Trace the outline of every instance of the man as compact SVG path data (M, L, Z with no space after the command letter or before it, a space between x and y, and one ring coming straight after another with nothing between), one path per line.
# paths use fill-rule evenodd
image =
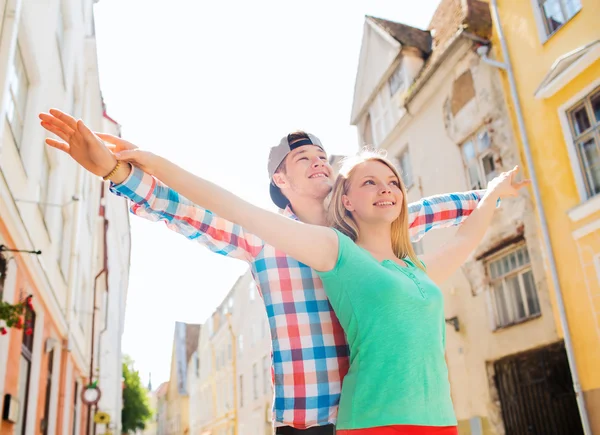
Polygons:
M47 139L48 144L68 153L86 169L111 181L113 192L131 199L133 213L150 220L166 222L171 229L204 245L214 252L248 262L266 308L271 330L274 396L273 419L277 434L298 434L317 435L334 433L342 380L348 369L348 349L343 331L327 299L320 280L314 271L231 222L225 220L194 204L139 168L118 164L114 156L102 142L82 124L60 111L51 110L51 115L41 114L44 127L68 143ZM297 132L285 136L270 152L268 166L271 199L290 218L313 224L326 225L325 200L332 188L332 169L323 146L318 138L306 132ZM462 194L442 195L425 199L409 206L411 235L416 241L430 229L460 224L476 207L483 192L471 192ZM135 152L136 147L127 141L108 135L98 135L110 144L114 152ZM76 142L78 146L71 149L68 144Z

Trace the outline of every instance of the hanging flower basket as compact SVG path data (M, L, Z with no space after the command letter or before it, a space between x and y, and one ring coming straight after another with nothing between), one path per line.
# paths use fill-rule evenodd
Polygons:
M29 295L23 300L16 304L12 304L0 300L0 335L6 335L8 328L24 329L26 335L30 335L33 333L32 326L32 315L33 311L32 300L33 295ZM5 258L0 254L0 291L3 291L4 282L6 275L7 263Z
M33 331L32 328L32 315L33 310L32 303L32 295L28 295L23 302L15 304L8 304L10 303L0 301L0 335L7 335L7 328L11 328L24 329L26 335L31 335Z

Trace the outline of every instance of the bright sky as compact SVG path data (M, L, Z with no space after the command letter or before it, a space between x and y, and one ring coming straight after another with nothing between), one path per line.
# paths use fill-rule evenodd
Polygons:
M359 147L355 128L348 125L365 15L372 15L426 29L439 0L319 0L290 1L274 0L233 1L165 0L102 0L95 7L101 86L109 114L123 126L123 137L231 190L244 198L264 207L274 209L268 194L267 162L268 150L290 131L302 129L318 135L331 155L353 153ZM203 323L247 267L242 261L224 258L170 231L162 224L150 223L132 216L132 246L130 278L123 351L132 356L145 383L151 371L154 388L169 378L174 321Z

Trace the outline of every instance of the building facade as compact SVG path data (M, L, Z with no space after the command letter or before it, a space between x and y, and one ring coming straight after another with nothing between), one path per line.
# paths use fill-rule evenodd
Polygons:
M188 373L188 364L197 349L201 329L201 325L176 322L175 327L172 354L170 379L168 385L166 397L167 425L167 435L187 435L190 431L189 397L190 397L188 388L189 384L187 379Z
M189 388L193 395L190 399L190 413L198 416L199 435L251 435L272 433L272 401L273 397L271 363L271 347L269 327L264 305L260 301L260 294L249 271L240 277L220 305L202 327L198 348L197 360L199 376L194 380L197 386Z
M156 425L156 435L168 435L167 426L167 394L169 386L169 382L163 382L158 388L155 393L156 399L156 408L152 411L155 413Z
M119 349L123 322L123 302L126 294L129 263L129 227L125 202L118 198L100 202L106 195L106 184L84 172L66 156L47 147L44 142L47 134L39 125L37 114L55 106L85 120L92 128L118 134L119 126L106 115L99 87L93 16L93 1L58 0L41 3L18 0L6 0L1 3L0 74L0 240L7 266L0 295L3 302L16 303L28 295L33 295L32 328L29 334L13 328L0 338L0 397L2 414L0 434L31 435L35 433L68 435L86 433L95 410L107 409L117 430L120 424L121 369L120 355L110 349ZM103 400L95 407L85 407L80 396L84 387L96 381L103 392ZM121 307L114 315L107 312L111 306ZM104 221L112 222L105 232Z
M356 83L351 123L358 127L360 146L371 145L386 150L401 172L410 201L444 192L484 189L493 177L522 163L499 71L481 58L479 47L488 43L493 31L491 11L487 2L442 0L426 31L375 17L366 17ZM503 201L481 243L462 268L443 284L447 330L446 350L453 400L461 434L519 434L512 426L514 414L530 407L528 423L535 433L580 433L575 394L571 383L564 342L558 333L544 261L545 256L539 225L530 192L523 190L517 198ZM446 229L430 234L414 246L418 255L438 249L455 234L456 229ZM559 419L565 426L555 424Z
M554 310L561 337L572 343L572 370L578 378L582 408L587 409L588 433L600 434L600 313L600 196L600 174L597 164L600 153L600 32L597 22L599 0L554 0L549 2L504 0L490 1L495 22L490 55L503 64L500 69L506 95L514 109L511 113L514 129L519 132L519 147L526 160L528 173L533 178L539 193L537 207L552 254L546 260L546 272L552 285ZM512 70L514 87L506 70L507 65Z

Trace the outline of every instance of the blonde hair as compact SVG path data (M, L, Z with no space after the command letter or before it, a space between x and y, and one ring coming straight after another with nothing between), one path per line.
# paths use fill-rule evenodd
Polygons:
M387 159L385 151L381 150L376 151L368 148L364 148L357 155L348 157L342 161L339 173L332 190L328 211L328 224L356 242L359 234L359 229L350 211L345 208L342 197L347 194L350 187L352 176L356 167L361 164L370 161L378 161L389 167L398 179L403 198L402 209L399 216L391 223L391 241L394 254L400 259L409 258L412 263L423 270L426 270L415 253L408 232L408 209L406 189L398 171L394 165Z

